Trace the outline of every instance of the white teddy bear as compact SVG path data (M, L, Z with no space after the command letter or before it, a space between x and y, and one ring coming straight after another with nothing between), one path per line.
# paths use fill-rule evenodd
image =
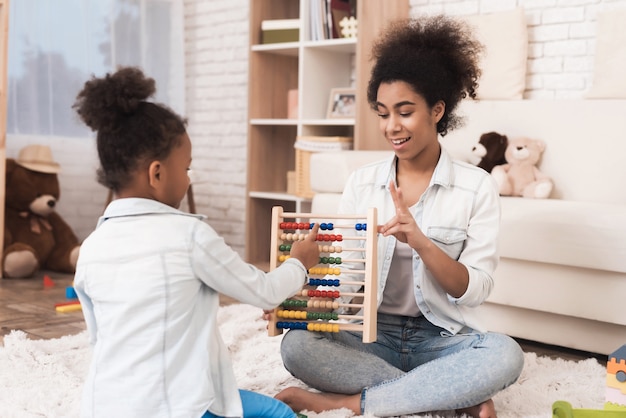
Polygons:
M520 196L530 198L548 198L553 188L553 182L551 178L541 172L536 166L539 161L541 156L545 149L545 142L541 140L537 140L526 138L516 138L509 141L505 154L506 164L495 166L491 172L492 175L498 184L500 195L505 196Z

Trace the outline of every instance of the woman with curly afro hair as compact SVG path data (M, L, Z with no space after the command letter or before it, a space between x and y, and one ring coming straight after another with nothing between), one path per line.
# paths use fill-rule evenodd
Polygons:
M493 273L498 262L499 198L497 186L488 173L474 166L453 160L437 139L459 125L460 120L455 111L460 101L467 97L474 99L480 74L478 63L482 48L466 25L449 17L435 16L397 22L390 26L373 47L374 63L366 97L378 118L380 131L394 153L392 158L357 169L347 182L340 205L340 213L365 213L369 207L377 207L379 217L377 342L364 344L358 332L319 333L291 329L283 338L281 352L285 368L319 393L291 387L276 396L297 411L348 408L358 415L385 417L448 410L477 417L496 417L493 395L518 380L523 364L523 351L511 337L485 331L473 313L474 308L484 302L493 287ZM352 281L362 276L345 274L343 278ZM359 289L345 285L341 291L354 292ZM361 252L344 256L350 260Z
M268 274L244 262L205 221L204 216L185 213L177 209L188 188L192 146L183 119L165 106L148 100L155 92L155 83L137 68L127 67L105 77L87 80L74 106L83 121L97 133L97 148L101 166L98 172L99 181L115 192L117 198L108 205L95 230L82 244L75 274L74 286L80 300L93 350L91 365L84 387L81 408L81 417L243 417L293 418L297 415L284 403L264 395L238 389L228 353L219 334L217 315L220 293L265 309L276 306L303 286L307 269L319 263L319 253L314 234L293 246L290 259Z

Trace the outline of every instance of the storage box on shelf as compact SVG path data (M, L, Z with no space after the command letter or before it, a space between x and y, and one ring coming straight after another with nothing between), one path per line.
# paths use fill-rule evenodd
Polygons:
M310 181L310 159L312 154L319 152L339 151L352 149L353 137L334 136L330 137L326 136L299 136L295 144L296 152L296 181L295 194L298 196L311 199L315 193L311 190Z

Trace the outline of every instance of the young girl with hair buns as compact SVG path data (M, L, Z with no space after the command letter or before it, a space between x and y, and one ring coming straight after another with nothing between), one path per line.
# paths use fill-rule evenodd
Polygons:
M155 82L136 68L126 67L106 76L87 80L74 106L83 121L97 133L97 146L100 163L98 181L114 191L117 198L108 205L95 230L82 244L76 270L74 285L82 306L93 351L91 365L84 387L81 409L82 417L292 417L297 416L287 405L271 397L238 389L227 349L221 339L216 319L220 293L265 309L276 306L303 286L307 269L318 263L319 251L315 239L317 228L305 240L294 243L290 259L268 274L244 262L201 217L177 210L190 184L188 174L192 157L192 147L183 119L165 106L147 100L155 93Z
M523 365L523 354L518 344L508 336L484 331L473 313L474 308L485 301L494 285L492 276L498 261L497 249L500 213L498 190L494 181L485 170L454 160L441 146L437 138L460 124L455 111L459 102L467 96L475 98L480 71L478 62L481 46L462 22L443 16L434 16L397 22L381 35L373 49L374 62L366 98L378 117L380 132L395 154L393 158L358 169L347 182L340 205L340 213L361 213L371 206L377 207L379 217L377 342L364 345L356 332L320 333L292 330L283 337L281 351L285 367L295 376L322 393L291 387L276 395L297 411L348 408L358 415L384 417L448 410L484 418L497 416L492 396L517 380ZM358 289L343 288L348 293Z

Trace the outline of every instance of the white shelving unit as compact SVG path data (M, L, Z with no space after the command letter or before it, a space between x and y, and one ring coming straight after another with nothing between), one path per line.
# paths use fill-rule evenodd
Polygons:
M361 27L368 28L368 35L358 38L345 38L311 41L310 16L311 0L250 0L249 112L247 197L246 218L246 260L264 268L269 268L271 208L276 205L284 206L286 211L303 212L310 210L310 200L287 194L287 172L295 169L295 151L293 146L297 136L354 136L354 149L375 149L368 136L356 137L354 133L359 131L359 116L367 106L363 81L368 75L367 56L361 59L362 51L370 48L371 39L369 32L374 32L390 19L408 16L408 0L396 0L389 2L360 0L357 6L357 16ZM261 44L261 21L272 19L300 19L300 39L296 42ZM357 102L357 118L327 119L326 115L332 88L352 88L356 90ZM298 89L298 110L296 119L288 119L288 90ZM362 132L370 131L363 127Z

